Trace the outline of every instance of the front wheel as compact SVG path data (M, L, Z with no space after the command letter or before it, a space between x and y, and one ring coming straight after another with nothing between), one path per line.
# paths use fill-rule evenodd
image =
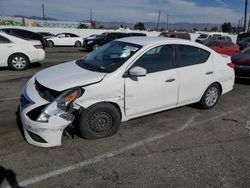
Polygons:
M119 112L116 107L111 104L107 103L100 103L90 107L85 110L80 114L79 125L79 130L80 134L83 138L90 139L94 139L112 136L113 135L118 131L120 125L121 117L120 113Z
M75 43L75 47L81 47L82 45L80 41L76 41Z
M53 47L54 45L53 41L49 41L51 40L47 41L47 46L49 47Z
M219 99L220 93L221 93L220 88L218 84L214 83L215 84L210 85L207 89L203 95L201 100L200 103L202 107L202 108L207 109L209 109L215 106Z

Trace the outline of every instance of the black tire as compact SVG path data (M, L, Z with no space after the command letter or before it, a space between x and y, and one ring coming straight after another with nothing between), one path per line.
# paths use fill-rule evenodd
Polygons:
M29 60L25 55L21 54L14 54L10 56L8 60L8 66L12 69L16 71L20 71L25 70L28 68L30 62L29 61Z
M47 46L49 47L53 47L54 46L54 42L50 40L47 41Z
M75 47L81 47L82 45L83 44L79 41L76 41L75 43Z
M220 86L216 83L214 83L210 85L206 90L203 95L201 99L200 104L203 109L209 109L214 107L217 103L219 99L221 92Z
M118 130L120 125L121 120L121 116L119 112L116 108L116 107L111 104L107 103L99 103L88 108L82 112L81 112L79 120L79 132L81 137L88 139L95 139L107 137L114 135Z
M101 46L98 44L94 44L96 45L93 45L92 49L93 51L99 48Z

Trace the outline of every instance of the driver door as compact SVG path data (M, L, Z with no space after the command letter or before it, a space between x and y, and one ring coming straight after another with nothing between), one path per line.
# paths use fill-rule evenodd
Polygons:
M130 117L130 118L154 112L159 111L163 109L169 108L177 105L178 91L179 80L177 71L174 68L174 64L173 45L163 45L151 49L142 55L129 69L136 67L140 67L145 68L147 72L146 76L138 77L128 75L125 79L125 110L126 116Z

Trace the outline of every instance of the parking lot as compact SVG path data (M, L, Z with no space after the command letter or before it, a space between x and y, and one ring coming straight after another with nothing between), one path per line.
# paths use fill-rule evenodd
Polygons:
M4 68L0 69L0 149L0 187L14 186L27 187L250 187L250 181L250 81L238 80L233 91L221 97L217 105L212 110L202 110L192 105L179 108L128 121L122 124L118 133L112 137L95 140L86 140L75 136L63 136L63 146L51 148L40 148L26 143L19 129L16 114L20 92L27 80L37 72L45 68L81 57L87 54L80 48L72 48L59 47L46 49L46 60L40 64L34 64L29 70L17 72Z

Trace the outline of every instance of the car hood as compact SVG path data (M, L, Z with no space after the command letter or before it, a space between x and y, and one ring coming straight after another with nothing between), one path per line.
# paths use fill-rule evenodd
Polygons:
M58 91L62 91L74 87L87 85L101 81L107 73L96 72L85 69L81 67L76 64L76 61L72 61L70 62L54 66L46 69L36 74L36 80L42 85L50 89Z

